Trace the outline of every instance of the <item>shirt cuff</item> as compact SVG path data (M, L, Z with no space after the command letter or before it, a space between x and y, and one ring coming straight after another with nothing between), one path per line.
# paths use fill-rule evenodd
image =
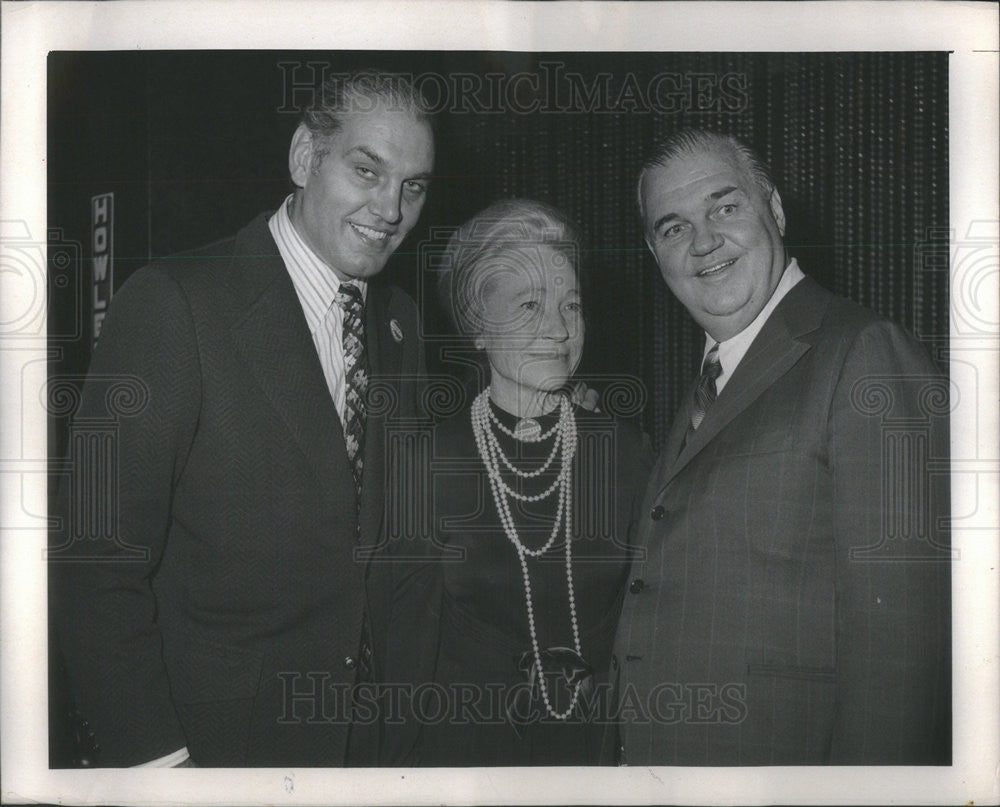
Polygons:
M132 767L141 768L163 768L174 767L186 761L190 758L188 748L184 747L166 756L134 766Z

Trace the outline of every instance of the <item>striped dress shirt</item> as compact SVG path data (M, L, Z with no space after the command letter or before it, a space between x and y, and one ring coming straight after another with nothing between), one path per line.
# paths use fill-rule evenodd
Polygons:
M342 342L343 314L342 307L334 302L341 282L331 268L308 246L294 227L288 212L294 195L289 195L268 223L301 305L316 348L331 397L342 423L345 415L345 361ZM362 300L367 298L367 282L359 280L351 280L362 292Z

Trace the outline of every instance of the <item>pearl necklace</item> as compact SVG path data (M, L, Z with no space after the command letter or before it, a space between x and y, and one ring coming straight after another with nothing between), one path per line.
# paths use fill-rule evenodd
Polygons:
M565 523L565 548L567 587L574 646L577 655L582 657L573 585L571 555L572 465L577 445L577 433L571 403L564 397L560 397L560 417L556 424L543 433L527 436L508 429L498 420L489 403L489 387L477 396L471 408L472 427L478 450L487 472L491 489L504 531L516 550L522 571L529 628L541 695L547 711L554 718L565 721L573 711L579 698L582 681L576 684L569 707L563 712L556 712L551 705L542 665L535 624L527 557L540 557L553 545L561 523ZM519 538L510 509L508 497L523 501L541 501L559 489L557 510L551 535L539 550L530 550ZM555 433L552 450L542 466L535 471L527 472L516 468L502 451L492 425L507 435L524 442L538 442ZM522 494L510 487L501 476L500 462L516 476L524 479L537 477L550 467L561 452L561 469L553 483L544 492L534 495Z

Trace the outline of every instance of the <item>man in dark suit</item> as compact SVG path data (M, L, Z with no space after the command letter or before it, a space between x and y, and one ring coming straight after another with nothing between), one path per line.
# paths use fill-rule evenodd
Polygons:
M941 531L948 504L947 478L931 478L927 461L947 458L947 386L921 346L896 325L823 289L805 275L784 247L785 220L780 197L760 159L732 137L686 130L662 144L643 169L638 190L645 237L667 284L706 334L703 367L673 425L639 511L636 539L644 558L634 564L614 650L620 713L618 760L642 765L939 764L950 760L950 554Z
M231 239L159 261L137 272L117 294L92 359L75 422L107 416L109 382L132 380L137 403L116 422L118 499L114 535L53 554L53 617L78 705L96 735L102 766L197 764L207 766L374 764L374 700L354 697L357 684L378 680L389 591L383 565L364 563L365 551L377 542L383 503L386 418L416 414L423 369L416 305L402 290L373 281L420 215L434 161L433 134L415 90L400 77L370 72L332 78L293 135L288 161L295 190L274 214L262 214ZM94 505L85 463L78 463L66 499L68 523Z

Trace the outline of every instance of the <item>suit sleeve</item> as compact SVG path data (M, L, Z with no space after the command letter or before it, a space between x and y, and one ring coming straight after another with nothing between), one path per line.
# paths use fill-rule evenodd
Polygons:
M380 765L411 766L416 764L415 745L419 731L411 705L411 696L416 688L432 679L437 644L440 589L439 571L429 536L417 534L385 536L383 565L388 567L385 661L383 671L383 739L380 750ZM431 426L428 408L428 381L423 340L418 337L404 341L404 399L403 416L419 422L408 440L397 446L398 453L388 458L385 514L418 513L411 522L403 517L400 524L422 524L433 506L430 500L431 481L413 477L429 460L430 446L419 438L416 430L424 429L430 434ZM421 334L423 329L417 305L409 296L397 291L407 333Z
M117 496L104 499L110 530L105 534L79 537L53 556L54 620L77 706L92 726L100 749L99 766L126 766L147 762L182 748L186 743L173 706L162 656L151 578L163 553L171 517L171 498L197 423L200 390L196 339L188 305L177 283L153 266L137 272L116 296L94 352L75 419L76 431L86 431L89 423L110 425L114 433L110 464L111 491L117 488ZM72 530L73 514L88 503L93 511L103 493L88 475L95 449L84 449L72 458L69 484L61 486L60 508ZM133 392L132 406L115 408L111 388L122 383Z
M837 764L883 764L948 763L950 751L950 557L942 527L949 508L947 473L932 473L934 463L948 465L947 386L922 348L895 325L880 321L863 328L849 348L834 393L829 423L830 462L834 483L834 535L836 554L836 656L837 684L836 717L830 762Z
M418 741L421 727L412 699L421 692L423 686L434 680L439 639L444 580L436 527L435 481L432 470L426 481L411 477L430 467L434 444L433 435L430 442L415 440L409 444L387 495L392 508L415 512L414 524L430 524L431 534L401 535L388 543L392 580L386 670L386 724L380 764L395 766L415 766L420 764Z
M415 367L416 375L414 382L415 406L415 413L420 417L425 418L431 416L427 409L427 396L429 383L424 340L421 338L413 340L414 344L412 349L416 351L412 363L407 365ZM415 333L422 334L424 329L416 304L411 301Z

